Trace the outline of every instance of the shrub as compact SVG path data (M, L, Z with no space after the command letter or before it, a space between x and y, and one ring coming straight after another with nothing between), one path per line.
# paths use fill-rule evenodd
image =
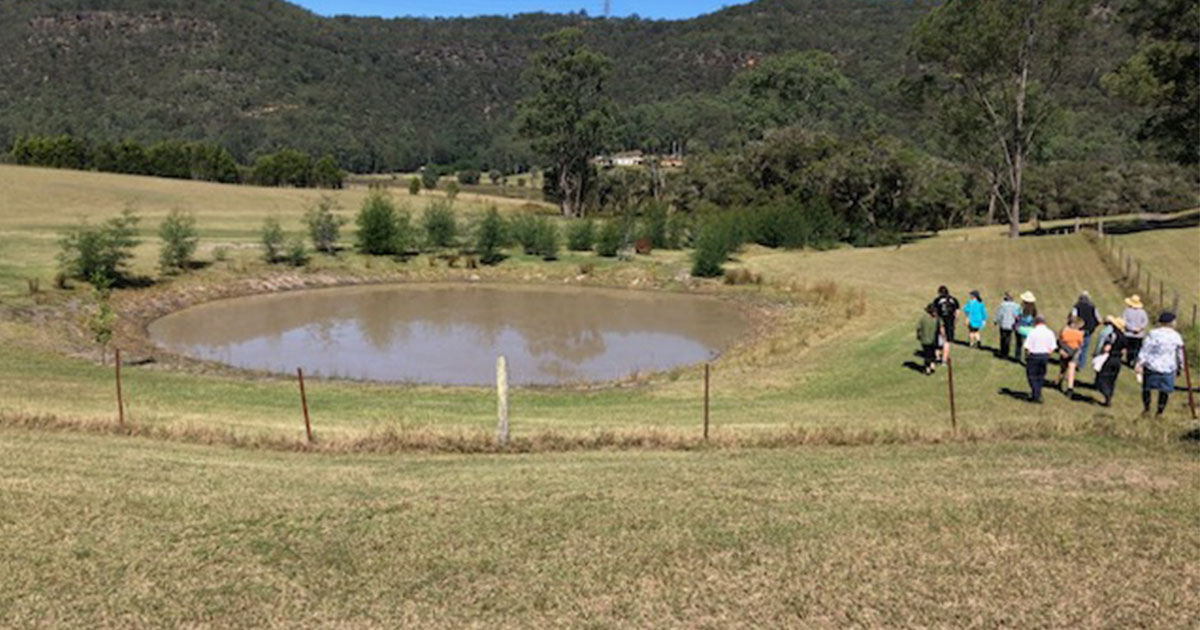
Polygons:
M335 213L338 208L337 202L330 197L324 196L311 208L306 212L305 220L314 249L319 252L332 253L336 250L336 245L340 235L340 229L346 222L345 218Z
M397 255L406 249L410 228L410 221L407 214L398 210L388 193L377 191L372 193L365 199L356 219L358 229L357 238L357 246L360 252L369 255Z
M476 238L476 249L482 263L488 265L493 265L502 261L504 257L500 250L505 243L504 222L496 208L492 207L486 213L478 226Z
M567 235L567 246L570 251L590 251L595 243L595 224L591 219L574 221L568 226Z
M309 255L302 236L296 235L288 239L283 260L295 267L300 267L306 265L309 260Z
M626 240L626 226L623 222L615 220L611 220L603 224L596 239L596 251L599 256L606 257L616 257Z
M557 259L560 245L559 231L555 223L550 219L546 217L538 217L536 223L534 245L533 253L548 261Z
M457 177L458 183L465 185L476 185L480 183L481 178L481 174L479 170L471 169L466 169L458 172Z
M265 261L272 264L281 260L285 243L285 235L278 217L271 216L265 219L260 235L260 241L264 250L264 257Z
M494 185L500 185L503 179L503 173L498 170L491 170L488 175L490 182Z
M139 242L136 238L136 226L139 220L131 209L126 209L120 216L110 219L99 225L93 226L84 221L63 233L59 241L60 250L58 260L61 269L67 277L88 281L100 280L112 284L118 283L126 277L127 263L133 256L133 250Z
M537 247L538 229L538 219L534 216L530 214L519 214L510 219L509 231L509 235L522 249L525 254L534 254Z
M162 241L159 260L160 268L163 273L173 273L183 271L189 268L199 240L198 234L195 226L196 222L194 215L179 209L173 209L162 222L159 229L159 236Z
M426 190L434 190L437 188L440 172L434 165L426 165L421 172L421 178L423 186Z
M664 249L668 247L668 210L666 204L655 201L645 205L643 211L643 223L640 237L648 239L653 248Z
M432 248L444 248L453 246L457 235L457 225L453 209L450 204L444 201L433 201L426 208L422 217L422 224L425 234L425 243Z
M663 248L670 249L679 249L692 244L692 227L690 217L678 212L669 216L667 225L666 236L666 243Z
M409 180L408 189L410 195L416 196L420 194L422 187L422 182L420 178L414 176Z
M733 214L724 214L710 217L706 220L701 228L693 258L692 275L699 277L717 277L722 275L724 262L728 259L729 255L739 247L743 239L738 222L740 218Z
M458 195L460 191L460 187L458 183L454 181L450 181L446 186L446 196L449 201L454 201Z

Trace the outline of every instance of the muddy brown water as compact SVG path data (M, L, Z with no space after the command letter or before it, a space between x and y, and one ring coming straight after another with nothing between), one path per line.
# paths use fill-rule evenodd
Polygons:
M452 285L395 285L314 290L225 300L183 310L153 322L148 329L154 342L178 354L249 369L293 374L298 366L314 376L428 384L481 385L494 383L496 357L507 356L511 382L530 386L615 380L637 372L662 370L712 359L747 329L747 321L736 306L709 297L602 289Z

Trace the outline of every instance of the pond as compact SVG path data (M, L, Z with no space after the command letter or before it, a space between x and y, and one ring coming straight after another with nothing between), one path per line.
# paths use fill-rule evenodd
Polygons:
M160 346L178 354L250 369L293 374L298 366L314 376L423 384L482 385L494 383L496 357L506 356L513 384L543 385L615 380L636 372L657 371L712 359L746 330L747 322L737 307L714 298L649 292L580 288L455 285L390 285L315 290L224 300L190 308L161 318L149 326L150 337Z

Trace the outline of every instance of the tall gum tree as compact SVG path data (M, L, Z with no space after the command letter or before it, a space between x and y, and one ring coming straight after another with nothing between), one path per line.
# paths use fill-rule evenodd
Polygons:
M910 49L919 62L950 91L946 102L968 103L1003 160L1003 175L1009 197L1006 207L1011 237L1016 238L1020 232L1023 176L1032 151L1053 109L1052 93L1086 19L1089 4L1083 0L949 0L929 12L913 29ZM978 163L987 165L987 156L979 156Z
M612 65L608 58L587 48L582 41L582 31L577 28L568 28L543 37L545 49L533 57L528 77L536 92L520 104L520 134L529 139L535 152L547 163L546 176L554 176L554 187L564 216L583 216L587 189L591 181L591 159L602 150L613 127L612 104L605 92Z

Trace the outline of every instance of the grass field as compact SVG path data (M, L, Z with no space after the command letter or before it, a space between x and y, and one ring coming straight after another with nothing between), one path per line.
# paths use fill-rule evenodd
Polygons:
M1085 239L1076 235L1029 237L1012 243L998 229L951 231L895 249L786 252L749 247L734 264L760 272L774 287L828 281L866 293L866 313L848 320L836 310L804 310L770 346L717 361L714 382L713 416L719 434L736 436L765 430L844 431L937 438L950 431L945 377L923 377L905 364L916 361L913 329L920 310L943 282L965 301L967 291L980 288L993 310L1002 291L1032 290L1054 326L1060 326L1080 290L1089 290L1104 313L1120 312L1122 292ZM159 215L178 205L196 211L207 249L218 243L252 245L264 215L280 212L294 222L318 192L222 186L131 177L3 167L0 174L7 200L0 215L0 232L7 239L0 253L6 270L0 280L11 291L19 291L24 270L47 277L53 267L54 233L89 208L95 217L119 211L131 198L145 216L148 233ZM189 374L131 366L126 372L129 409L137 422L171 428L206 426L255 433L297 436L296 385L287 380ZM548 432L670 431L694 437L700 416L700 375L693 369L655 380L648 386L591 391L529 390L514 394L514 430L517 435ZM493 420L491 393L483 389L384 386L331 382L312 386L312 406L320 434L354 436L376 431L487 431ZM1044 407L1031 407L1009 394L1027 390L1022 367L964 347L955 353L957 404L962 427L983 433L1050 427L1074 434L1097 422L1126 422L1137 416L1141 406L1131 374L1121 379L1114 409L1105 410L1093 404L1098 397L1083 389L1084 402L1053 395ZM6 350L0 358L0 413L25 416L43 414L87 419L112 418L111 372L93 362L59 356L30 341L57 333L20 318L0 326ZM505 281L571 281L580 262L598 259L584 253L548 265L519 257L485 273ZM646 277L670 278L688 267L683 253L665 252L632 264L605 263L617 285L637 282ZM140 250L139 268L151 273L156 246L150 238ZM420 279L423 262L379 264ZM315 269L364 265L353 256L341 261L317 259ZM344 207L355 208L363 190L339 192ZM237 273L216 268L200 275L217 283ZM1183 397L1177 395L1170 417L1184 423ZM984 342L996 345L995 332L988 330ZM463 203L466 213L484 205ZM247 248L244 259L258 256Z
M687 254L662 251L626 264L573 253L552 264L517 255L494 269L436 271L424 262L317 257L307 270L266 270L253 246L264 216L278 212L293 231L317 193L0 166L0 625L7 627L868 627L1187 627L1200 609L1200 458L1181 394L1163 421L1143 421L1133 375L1123 373L1113 409L1049 393L1046 406L1032 406L1013 395L1026 389L1022 367L961 346L953 351L960 432L950 431L945 372L926 378L913 369L915 319L941 283L961 298L979 288L993 309L1002 291L1032 291L1057 327L1081 290L1090 290L1104 313L1120 311L1123 294L1093 246L1078 234L1006 240L1001 229L954 230L893 249L788 252L749 247L729 266L763 274L764 287L700 286L731 300L787 306L769 331L714 363L713 443L700 443L701 376L692 368L609 387L520 389L512 393L514 453L468 455L425 451L488 451L495 420L494 394L485 388L404 387L341 381L309 382L318 446L305 450L296 387L290 379L164 364L124 367L124 386L135 437L116 436L111 368L59 344L87 292L51 289L56 234L84 213L99 221L133 203L148 235L173 206L197 213L205 257L218 245L234 249L230 260L147 289L120 292L119 301L207 293L215 287L249 280L285 287L328 276L413 281L479 278L482 282L580 283L579 264L596 262L595 283L680 289ZM1176 230L1143 250L1186 262L1188 242ZM138 271L152 274L156 249L152 238L138 251ZM357 208L364 189L335 193L348 214ZM468 215L491 203L482 198L458 202ZM43 294L26 295L29 276L42 278Z
M1194 303L1200 304L1200 226L1176 229L1148 231L1115 236L1115 243L1142 263L1143 270L1149 272L1152 278L1152 291L1142 293L1151 294L1157 302L1159 280L1164 280L1166 289L1164 301L1171 303L1174 290L1179 292L1183 315L1190 317L1190 305Z
M1200 606L1200 468L1193 457L1107 441L679 453L604 453L529 456L333 457L241 452L168 443L0 430L0 618L11 628L56 626L119 627L694 627L711 628L901 626L966 627L1188 627Z

